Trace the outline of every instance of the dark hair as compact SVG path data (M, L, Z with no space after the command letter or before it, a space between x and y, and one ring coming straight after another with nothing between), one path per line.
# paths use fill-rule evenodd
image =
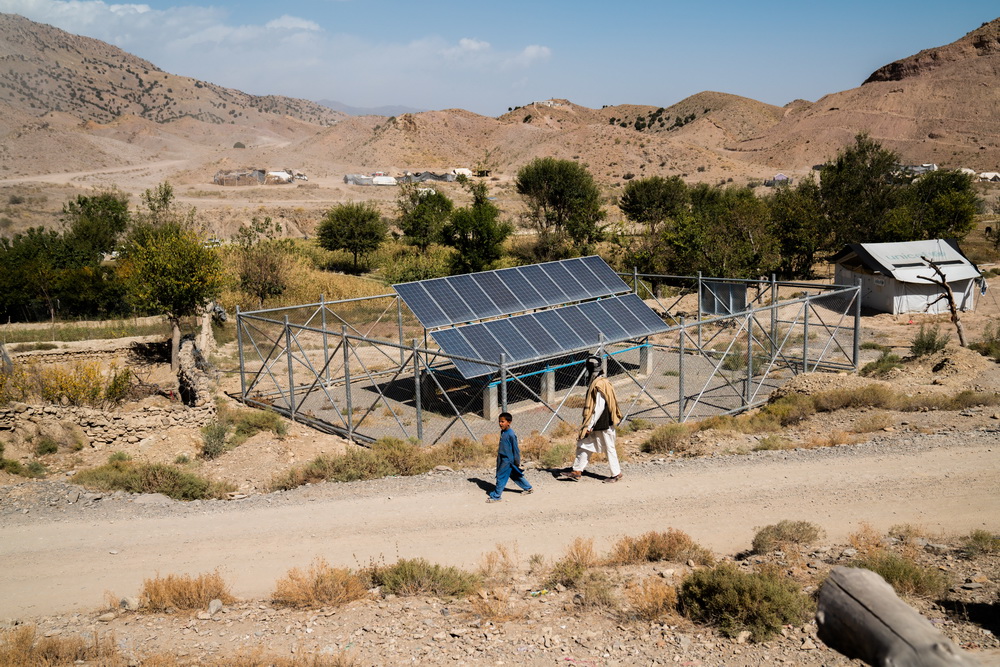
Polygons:
M508 412L502 412L499 416L499 418L503 419L509 423L513 422L512 421L512 415Z
M587 357L585 364L587 371L592 373L596 372L600 372L602 367L602 362L601 358L595 355L592 355Z

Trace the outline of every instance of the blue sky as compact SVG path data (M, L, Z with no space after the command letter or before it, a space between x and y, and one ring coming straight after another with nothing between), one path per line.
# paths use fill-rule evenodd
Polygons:
M160 0L127 4L96 0L0 0L0 10L113 44L166 70L250 93L333 100L354 106L403 105L423 109L462 108L492 117L535 100L565 98L588 107L627 103L668 106L705 89L734 94L777 105L856 87L876 68L924 49L947 44L1000 15L996 0L788 2L631 0L616 3L589 1L418 2L411 0L302 0L295 2L244 0Z

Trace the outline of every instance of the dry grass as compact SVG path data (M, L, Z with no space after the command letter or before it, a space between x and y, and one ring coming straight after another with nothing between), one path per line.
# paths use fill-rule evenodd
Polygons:
M821 435L814 436L801 443L799 447L806 449L811 449L825 447L832 447L844 444L850 444L856 442L856 438L850 434L842 430L834 430L829 433Z
M848 540L852 547L856 549L862 557L868 555L884 550L885 542L882 535L870 524L866 522L862 522L856 532L852 533L848 536Z
M516 544L509 547L498 542L493 551L487 552L483 555L479 573L485 582L492 584L508 583L513 580L519 566L520 558Z
M311 564L306 573L296 567L289 570L285 577L278 581L271 600L278 605L297 608L310 608L339 605L369 597L369 593L362 580L347 569L331 567L324 559L320 558Z
M752 542L753 552L759 554L767 553L793 545L804 545L813 544L824 536L825 532L818 526L810 522L800 521L783 520L775 524L757 530Z
M152 611L165 612L172 610L186 610L205 609L213 599L218 599L225 604L232 604L236 600L230 593L228 585L217 570L212 572L194 577L187 575L168 575L164 577L158 575L154 578L144 580L140 595L144 607Z
M92 639L85 640L80 636L62 637L38 637L36 627L31 624L0 632L0 665L7 667L42 667L52 665L97 664L107 667L124 667L129 664L128 660L118 652L113 636L103 636L95 634Z
M616 610L621 606L613 584L605 572L591 570L584 573L576 585L578 591L580 603L585 607L608 610Z
M469 598L473 613L482 619L497 623L519 620L523 620L527 615L527 605L520 604L513 600L509 590L498 587L480 590L478 594Z
M599 564L600 560L594 549L593 539L576 538L567 550L566 554L553 565L550 571L548 581L550 585L561 584L568 587L576 587L589 570Z
M892 415L884 411L875 411L862 416L857 421L854 426L854 432L859 433L869 433L882 430L890 427L895 423Z
M606 562L617 565L661 561L667 561L684 563L690 560L700 565L711 565L715 559L709 550L699 545L684 532L671 528L666 532L650 531L636 538L627 536L620 539L615 545Z
M677 593L675 587L667 583L661 577L653 576L645 579L638 585L627 590L626 595L636 617L642 620L654 622L661 622L665 619L677 616Z

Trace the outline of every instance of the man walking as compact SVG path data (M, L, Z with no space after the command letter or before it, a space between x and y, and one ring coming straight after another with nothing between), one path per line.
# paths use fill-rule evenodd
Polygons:
M582 424L576 448L576 455L572 470L559 476L562 480L579 481L592 453L601 452L606 453L611 474L603 483L616 483L623 477L616 450L616 435L615 426L622 420L622 414L618 405L614 388L611 382L603 376L601 359L596 356L589 356L586 361L589 385L584 406Z

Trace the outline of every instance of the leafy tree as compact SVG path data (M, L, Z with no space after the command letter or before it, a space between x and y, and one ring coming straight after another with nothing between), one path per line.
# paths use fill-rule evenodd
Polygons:
M531 220L543 235L553 233L557 234L566 233L575 245L591 244L601 240L604 233L600 224L607 214L601 206L600 193L592 176L586 168L573 161L546 157L534 159L518 171L515 181L517 192L523 197L529 208Z
M72 261L78 265L98 265L105 254L112 252L115 248L120 237L126 230L131 218L128 206L128 195L115 190L92 195L80 195L65 204L62 211L62 220L69 226L66 233L67 251L73 255Z
M820 192L825 213L829 219L834 247L839 247L846 243L869 242L886 240L882 232L887 228L891 211L895 207L897 187L894 182L899 160L897 154L884 148L865 133L855 136L855 143L841 151L833 161L823 166L820 172Z
M269 216L261 220L254 216L248 226L240 228L233 240L237 247L237 270L241 289L258 300L259 307L263 308L267 298L279 296L286 291L291 267L291 257L285 240L277 237L282 231L281 225L273 222Z
M142 196L147 208L136 215L123 243L117 273L130 303L139 310L165 315L172 327L172 370L177 371L180 339L179 318L195 314L209 300L219 296L223 282L221 261L215 249L206 247L206 237L193 227L194 211L180 212L173 205L172 189L165 182L154 191L146 190Z
M48 231L41 227L32 227L22 234L16 234L12 239L0 238L0 266L4 267L0 274L0 302L9 315L19 309L26 317L31 306L39 301L43 302L50 319L54 320L64 271L67 267L66 260L65 241L61 235L53 231Z
M780 187L767 200L774 232L778 238L780 249L780 260L777 271L783 278L810 278L816 255L825 245L828 235L828 225L823 213L818 183L811 176L794 187Z
M448 219L454 207L453 202L444 194L435 190L431 192L414 184L406 184L401 187L400 195L397 203L400 213L400 227L410 243L416 246L423 252L440 237L441 230Z
M317 229L317 240L320 246L329 250L344 250L352 254L354 270L358 271L358 257L377 250L387 237L387 227L374 203L361 203L351 202L337 205L328 211Z
M882 235L883 240L903 241L942 238L963 238L975 227L975 215L979 205L979 201L972 184L971 176L954 170L937 170L920 175L899 194L897 207L892 211L888 224Z
M457 249L452 268L454 273L464 273L481 271L488 268L502 256L502 244L514 230L511 225L500 220L500 211L488 198L488 191L485 183L464 181L465 186L473 197L472 206L456 209L442 231L442 238L445 244Z
M676 175L668 179L658 176L635 180L628 182L618 205L628 220L648 226L650 234L655 234L657 226L666 220L674 218L687 208L688 201L688 188L682 179Z

